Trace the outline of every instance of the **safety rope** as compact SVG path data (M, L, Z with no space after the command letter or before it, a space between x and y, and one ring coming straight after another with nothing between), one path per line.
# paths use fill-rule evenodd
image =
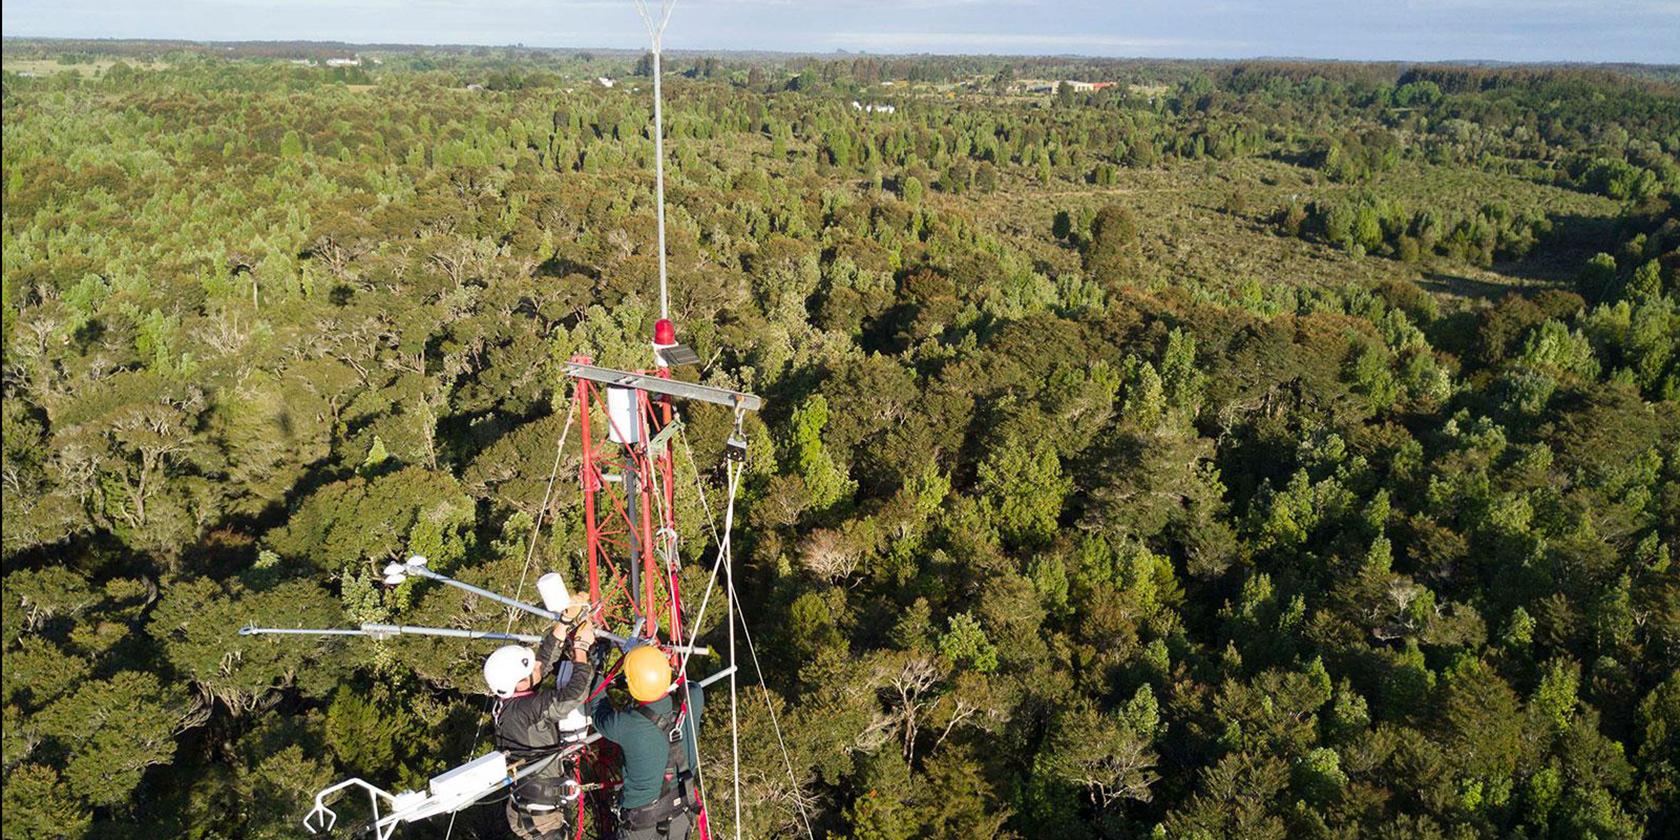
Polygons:
M714 590L719 570L725 568L730 549L727 538L719 543L718 552L696 619L692 625L686 648L680 661L678 673L686 678L688 660L695 648L698 634ZM729 507L732 516L733 507L739 485L740 469L728 473ZM694 743L698 744L698 735L693 717L688 715L687 720ZM703 800L705 788L703 775L696 762L696 772L700 783ZM735 756L737 781L739 776L738 769L738 747ZM728 666L734 666L733 650ZM738 727L734 727L732 734L738 732Z
M566 421L556 446L554 460L545 487L544 495L533 525L532 533L520 579L514 598L520 600L535 554L544 517L548 509L574 418L569 401L566 405ZM475 755L482 736L485 717L480 715L471 750L467 756L469 762ZM509 632L516 615L516 609L509 607L504 633ZM459 811L452 812L445 840L450 839ZM492 698L487 701L486 714L493 714L496 701Z
M763 671L743 613L741 619L741 628L754 664L755 672L760 675L762 694L784 762L793 786L792 796L808 837L814 840L814 834L805 809L805 799L803 791L794 772L789 751L782 733L774 706L771 702L768 688L762 684ZM738 598L732 586L728 595L738 603Z
M814 831L805 808L804 795L791 761L791 756L786 744L769 692L762 679L763 672L744 617L744 610L736 609L741 613L740 624L759 677L763 697L793 790L793 797L797 812L807 837L814 840ZM734 476L729 483L729 508L726 513L725 532L720 536L698 467L684 429L679 429L678 434L688 458L705 516L705 522L714 539L720 546L720 565L722 560L721 548L729 539L739 475L744 469L744 464L736 464L731 469ZM735 758L736 798L737 808L736 833L740 836L738 741ZM731 574L727 582L728 596L738 609L739 603L733 583ZM717 570L714 566L712 581L715 582ZM694 629L697 634L699 626L697 621ZM738 724L733 733L738 737ZM712 584L708 583L708 599ZM732 674L731 679L733 689L734 678Z
M686 673L687 661L693 650L712 594L715 590L719 571L727 568L732 569L732 541L730 537L734 506L744 465L735 464L726 469L727 505L725 530L720 538L704 493L704 488L683 428L679 427L678 431L687 452L691 469L706 515L706 525L711 532L718 550L696 620L692 624L688 646L681 663L683 673ZM733 672L730 677L731 689L732 784L734 789L735 833L739 836L741 822L740 815L738 720L736 714L735 678ZM733 668L736 664L732 637L727 667ZM732 613L728 618L733 635Z
M514 596L514 600L521 600L523 589L529 574L539 540L544 517L549 507L553 490L563 458L564 448L574 421L569 401L566 406L566 421L556 447L554 460L545 487L545 492L534 523L531 540L527 548L527 556L522 570L521 577ZM505 632L509 631L517 613L516 609L509 607Z

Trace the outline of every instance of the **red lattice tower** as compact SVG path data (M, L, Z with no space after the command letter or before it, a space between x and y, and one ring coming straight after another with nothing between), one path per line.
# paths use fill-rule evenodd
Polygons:
M695 400L729 407L735 411L737 434L725 449L733 455L745 445L738 432L743 413L760 409L761 400L754 395L675 380L669 366L699 361L692 351L676 342L674 325L664 318L656 324L653 346L656 365L652 370L624 371L594 367L589 356L573 356L565 372L574 380L573 405L580 431L580 483L583 497L585 571L592 610L600 624L664 648L677 670L687 661L676 650L688 642L679 577L681 567L675 519L674 449L678 430L675 400ZM616 785L615 763L601 753L612 745L597 741L582 763L584 773L605 791ZM611 822L610 797L597 796L596 824ZM603 675L597 694L616 676L616 664ZM702 839L709 834L704 807L699 818ZM597 414L606 427L598 429Z

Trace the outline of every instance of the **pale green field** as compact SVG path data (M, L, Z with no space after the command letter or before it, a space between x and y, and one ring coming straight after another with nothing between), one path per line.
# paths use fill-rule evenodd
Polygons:
M0 70L24 74L33 74L39 76L49 76L65 72L86 76L100 75L118 62L115 58L101 58L91 62L72 64L62 64L53 59L20 59L6 58L0 61ZM129 61L129 66L135 69L146 70L157 70L166 68L168 64L160 62L141 62Z
M1185 281L1229 290L1246 281L1325 286L1391 278L1409 279L1452 297L1485 298L1507 289L1552 285L1572 275L1589 255L1544 247L1523 261L1485 269L1436 257L1413 265L1377 255L1359 257L1319 243L1280 235L1269 216L1292 199L1302 204L1364 190L1415 211L1429 206L1449 215L1469 213L1496 201L1517 208L1540 208L1557 222L1613 219L1620 208L1616 201L1511 176L1409 162L1361 186L1333 183L1306 169L1276 160L1250 159L1186 162L1155 169L1120 169L1116 186L1105 187L1058 182L1047 188L1027 179L1006 179L1006 185L993 195L930 196L929 200L983 207L976 215L992 231L1007 237L1047 265L1070 269L1078 264L1078 252L1055 241L1050 232L1057 211L1117 203L1132 210L1139 222L1147 261L1162 282Z

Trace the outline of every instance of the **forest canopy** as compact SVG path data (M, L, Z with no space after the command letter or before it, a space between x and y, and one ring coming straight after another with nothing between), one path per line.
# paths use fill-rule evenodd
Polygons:
M1663 837L1680 831L1680 93L1672 69L1038 59L674 55L665 82L673 320L704 362L684 376L762 394L736 523L740 584L760 653L741 712L746 835L826 837ZM293 837L315 791L344 775L410 788L484 750L480 649L450 640L241 638L238 627L396 623L500 628L504 612L434 584L379 585L378 568L415 552L466 582L511 592L533 548L540 566L576 578L582 513L574 492L542 505L567 406L563 361L580 352L614 368L644 367L657 306L648 64L632 52L6 41L3 86L4 837ZM715 489L730 418L698 409L688 418L694 475ZM728 727L708 724L702 736L714 828L730 830ZM692 503L678 515L697 592L709 512ZM464 812L456 836L504 836L499 806ZM786 761L767 734L772 712L788 736Z

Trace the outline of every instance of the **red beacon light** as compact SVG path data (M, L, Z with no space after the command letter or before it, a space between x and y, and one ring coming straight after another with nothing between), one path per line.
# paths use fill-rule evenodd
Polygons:
M662 318L657 321L655 325L653 346L655 361L659 368L699 364L700 358L692 349L677 343L674 324L671 320Z

